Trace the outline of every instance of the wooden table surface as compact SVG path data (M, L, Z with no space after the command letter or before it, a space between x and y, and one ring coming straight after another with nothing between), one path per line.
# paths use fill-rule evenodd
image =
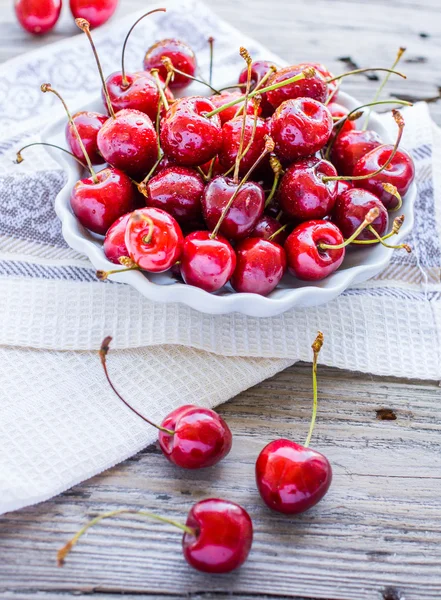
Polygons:
M235 398L219 409L236 435L232 453L220 466L203 472L181 473L165 462L156 446L148 447L139 455L48 502L0 518L0 599L36 599L52 600L74 596L104 599L123 592L125 598L280 598L344 600L421 600L441 598L441 473L433 468L433 455L440 452L440 389L436 382L398 380L324 368L319 371L320 412L313 445L328 456L334 468L334 482L328 495L318 506L294 520L269 513L258 500L253 481L254 460L263 443L280 436L302 440L307 430L311 407L311 366L299 364ZM341 72L348 56L360 66L389 65L398 46L409 48L402 68L408 73L408 80L390 80L389 94L430 99L433 118L441 124L440 86L441 21L439 0L335 0L251 0L205 0L220 15L295 63L305 60L325 62L333 71ZM255 525L255 541L250 559L241 570L228 576L206 576L189 569L181 556L179 535L159 524L135 522L122 518L95 529L72 555L64 570L55 566L55 550L92 514L124 507L143 507L179 519L198 500L212 495L230 498L248 507ZM76 32L66 15L54 34L37 40L18 29L12 13L12 0L0 0L0 61ZM377 84L362 76L347 81L344 87L365 102L372 97ZM139 0L121 0L120 11L128 11L147 4ZM378 410L391 409L396 420L380 420Z

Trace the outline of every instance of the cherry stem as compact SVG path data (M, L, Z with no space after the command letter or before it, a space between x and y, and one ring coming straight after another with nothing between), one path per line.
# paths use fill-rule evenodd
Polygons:
M104 281L107 280L110 275L123 273L126 272L136 270L140 270L140 269L137 265L127 266L129 267L122 269L118 269L106 271L100 270L96 271L96 276L100 281Z
M323 183L326 183L330 181L358 181L374 177L387 168L392 161L398 150L402 136L405 123L400 112L394 109L392 112L394 118L398 126L398 132L396 141L392 150L386 162L379 168L375 171L364 175L354 176L326 176L322 178Z
M341 80L340 79L332 92L331 92L325 102L325 106L329 105L329 104L335 96L337 93L339 89L341 84Z
M42 142L37 142L26 145L17 152L16 159L17 164L23 163L24 159L22 156L22 152L27 149L34 146L45 146L57 149L67 154L77 161L84 169L88 170L88 166L74 155L73 153L59 146L53 144Z
M283 212L284 211L280 210L276 217L276 220L279 221L283 214Z
M154 79L159 93L160 95L161 101L164 106L165 110L168 111L169 109L169 104L159 77L159 73L158 69L151 69L151 71L150 72Z
M266 82L277 70L274 66L271 66L269 71L265 74L256 86L253 91L254 92L261 92L261 89ZM237 112L235 116L239 116L244 108L242 105ZM246 87L246 82L245 85Z
M384 68L362 68L346 72L330 79L326 80L328 84L341 79L347 76L368 72L373 71L382 71L387 72L391 74L395 74L405 79L408 78L403 73L396 71L392 69Z
M282 166L278 158L274 154L270 158L270 165L274 173L274 178L272 187L270 192L266 200L265 205L265 209L270 205L273 198L277 190L279 181L281 176L283 172Z
M102 83L108 109L110 116L115 120L115 112L112 105L109 94L106 82L102 68L99 58L92 36L90 32L90 23L86 19L78 18L74 20L76 24L87 36L93 52L96 62L99 73Z
M246 126L246 122L248 103L248 98L250 91L251 85L251 81L252 59L245 47L240 47L240 53L241 57L246 61L247 65L247 82L245 93L245 97L243 106L244 112L242 122L238 152L236 158L233 179L236 184L239 178L239 170L242 157L242 153L243 149Z
M317 366L318 356L323 344L324 337L322 332L319 331L315 340L312 345L313 355L312 373L313 385L313 408L309 431L305 442L304 447L308 447L309 446L316 420L318 400L317 379Z
M288 225L289 224L286 224L281 227L275 232L270 236L266 239L269 241L272 241L276 236L285 230Z
M211 35L208 39L209 49L210 54L209 71L209 82L210 88L212 85L213 73L213 69L214 49L214 39Z
M215 227L210 235L210 239L214 239L219 231L221 225L239 192L243 186L247 181L255 169L264 158L269 153L273 152L274 148L274 143L270 136L266 135L265 138L265 148L260 156L254 163L237 186L235 191L232 195L230 199L222 211L221 215Z
M297 75L290 78L277 83L258 90L254 90L248 95L248 99L252 98L256 95L266 93L273 90L277 89L304 79L313 77L315 75L315 71L312 67L308 67ZM210 112L205 114L206 117L209 118L223 111L244 101L246 96L240 96L240 97L229 102L222 106L217 108Z
M398 233L404 221L404 215L399 216L394 219L392 231L386 235L381 237L382 242L383 241L390 238ZM377 239L373 240L353 240L353 244L363 245L378 244L380 240Z
M397 206L392 209L391 210L390 208L391 212L395 212L401 209L402 205L402 199L401 194L400 194L395 186L387 182L381 184L384 190L397 198L398 202Z
M383 79L378 88L373 99L373 102L376 102L379 98L385 86L389 80L392 73L388 72ZM398 51L394 62L392 65L391 70L395 69L406 49L405 47L400 47ZM363 131L367 129L371 110L368 110L366 114L364 123L362 129Z
M350 244L353 240L357 238L359 234L379 216L379 208L375 207L370 209L366 216L364 220L351 236L342 243L340 244L334 245L323 243L318 243L318 248L322 250L330 249L334 250L341 249L345 247Z
M405 249L408 253L412 252L411 248L408 244L394 245L390 245L384 242L384 238L382 238L374 228L370 225L367 228L377 239L379 243L380 243L384 246L391 249Z
M110 378L107 367L106 357L108 352L110 348L110 342L112 341L112 337L108 336L103 341L99 353L102 366L107 380L111 388L118 398L133 412L139 417L147 423L161 431L166 433L170 435L174 435L176 433L174 431L163 427L156 424L144 416L139 412L125 400L117 390L114 385Z
M162 159L162 155L161 150L159 147L160 154L151 169L142 182L138 183L135 183L136 186L139 192L143 194L146 198L148 196L146 188L146 186L148 182L153 175L156 170Z
M77 127L67 106L67 105L62 97L56 90L52 88L50 83L46 83L41 85L41 91L44 93L50 92L54 94L61 102L64 108L68 118L70 124L72 128L85 158L94 183L96 184L100 182L99 181L95 171L94 170L89 156L85 148L84 144L80 135Z
M149 512L141 510L121 509L102 514L92 519L77 532L72 539L65 544L57 553L57 565L60 567L64 565L67 556L80 539L89 529L103 520L124 514L135 514L168 524L178 528L189 535L197 536L196 530L174 520Z
M256 102L254 109L254 116L253 127L250 139L246 147L240 156L240 162L244 158L250 149L254 141L257 128L258 117L258 113L260 102ZM224 175L225 177L229 175L236 167L236 161L228 170ZM256 97L255 100L256 101L258 97ZM237 156L236 159L237 161Z
M157 8L146 13L139 18L132 26L128 32L124 41L122 52L121 64L122 70L121 68L122 78L122 85L125 89L130 85L126 77L125 64L125 53L128 40L130 36L134 29L138 24L141 21L146 17L154 13L159 12L166 12L166 8Z
M168 73L176 73L186 77L187 78L198 83L206 86L210 88L215 94L219 94L220 92L210 84L206 81L198 78L176 68L169 57L163 56L161 59L161 61L167 70Z

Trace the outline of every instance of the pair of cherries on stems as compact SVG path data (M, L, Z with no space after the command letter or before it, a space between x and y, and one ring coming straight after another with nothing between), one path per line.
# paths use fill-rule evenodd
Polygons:
M190 565L198 570L211 573L225 573L240 567L247 558L251 548L253 536L253 526L249 514L239 504L216 498L211 498L196 503L190 510L185 524L146 511L125 509L108 512L94 518L80 530L57 554L59 567L63 565L66 557L84 533L102 520L124 514L131 514L156 520L172 525L183 531L182 545L184 557ZM332 479L332 467L325 456L309 447L317 413L317 358L323 343L323 334L319 332L313 344L313 412L308 436L303 446L287 439L281 439L271 442L261 451L256 462L255 472L257 488L265 504L271 509L286 514L300 514L316 504L324 497L330 486ZM159 444L166 457L175 464L184 468L199 468L215 464L230 452L232 439L231 432L223 419L214 411L194 406L184 406L177 409L165 418L160 426L154 424L130 405L117 391L108 374L106 359L111 338L107 337L103 342L99 353L106 377L113 391L124 404L145 421L159 430Z

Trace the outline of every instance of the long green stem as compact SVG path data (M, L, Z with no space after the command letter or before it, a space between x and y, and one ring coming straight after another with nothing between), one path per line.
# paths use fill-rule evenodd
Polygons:
M209 47L210 58L209 61L209 82L210 88L212 85L213 73L213 69L214 49L214 39L211 35L208 39Z
M19 164L24 161L22 156L22 152L27 149L34 146L45 146L57 149L67 154L77 161L84 169L88 170L88 166L74 155L73 153L59 146L52 144L44 142L37 142L26 145L17 152L16 161Z
M366 216L364 220L351 236L342 243L340 244L332 245L324 243L319 243L318 248L323 250L327 249L331 249L335 250L344 248L357 238L359 234L379 216L379 208L375 207L370 209Z
M367 227L370 232L375 236L379 243L388 248L393 249L404 249L409 253L411 253L411 247L407 244L394 245L390 245L384 242L384 238L382 238L374 228L370 225Z
M288 225L289 224L286 224L281 227L275 232L270 236L267 238L269 242L270 241L271 241L276 237L282 232L285 230Z
M251 85L251 75L252 61L251 57L248 52L244 47L240 47L240 53L241 57L246 61L247 65L247 84L245 92L245 97L243 107L244 111L240 136L238 152L236 158L233 179L237 184L238 181L240 164L242 159L242 155L245 135L246 123L248 104L248 99L250 91ZM256 119L256 126L257 124L257 117Z
M392 69L384 68L362 68L360 69L356 69L339 75L330 79L326 80L328 84L332 82L337 81L347 76L373 71L382 71L397 75L405 79L408 78L403 73L396 71Z
M312 345L313 355L312 375L313 383L313 408L309 431L304 445L305 447L309 446L315 424L317 413L318 400L317 377L317 368L318 356L322 346L324 338L323 333L319 331L315 340Z

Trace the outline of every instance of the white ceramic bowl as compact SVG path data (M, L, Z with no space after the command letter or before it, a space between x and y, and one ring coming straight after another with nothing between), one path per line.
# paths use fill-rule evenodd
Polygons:
M368 280L383 270L389 262L393 251L379 244L368 248L354 249L350 248L340 269L322 281L309 283L298 280L287 274L277 288L266 297L248 293L235 293L229 285L213 295L201 289L178 282L167 273L155 275L134 271L110 276L112 280L133 286L148 299L159 302L172 303L180 302L204 313L221 314L237 312L256 317L271 317L295 307L308 307L325 303L335 298L352 285ZM53 157L67 172L68 180L65 186L58 195L55 202L55 210L62 223L63 236L68 244L74 249L86 255L97 270L113 270L116 266L105 258L102 246L103 237L92 234L81 225L73 214L70 204L70 192L80 175L80 167L76 162L58 151L49 149ZM405 222L398 235L393 237L394 243L398 243L411 231L413 224L413 208L417 191L414 182L404 199L401 213L405 215ZM42 135L43 141L60 145L66 147L65 134L66 118L61 118L45 129ZM372 112L370 120L370 128L378 132L385 141L390 142L389 135L376 115ZM351 110L360 105L354 98L339 91L339 102ZM97 99L76 110L94 110L102 113L103 107L101 99Z

